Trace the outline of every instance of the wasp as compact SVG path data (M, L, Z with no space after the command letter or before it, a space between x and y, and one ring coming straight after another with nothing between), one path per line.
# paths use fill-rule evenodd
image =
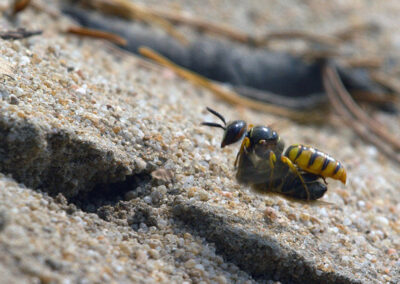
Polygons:
M243 139L234 164L237 170L236 177L239 183L251 185L256 190L262 192L269 192L281 194L287 197L303 200L315 200L321 198L327 190L326 178L330 178L338 180L345 184L346 182L346 171L342 164L329 155L312 147L299 144L291 145L284 152L284 141L279 137L278 133L269 127L265 126L258 126L248 125L244 120L237 120L227 123L222 115L207 106L207 110L221 120L223 124L211 122L203 122L202 125L221 128L225 131L221 144L222 148Z

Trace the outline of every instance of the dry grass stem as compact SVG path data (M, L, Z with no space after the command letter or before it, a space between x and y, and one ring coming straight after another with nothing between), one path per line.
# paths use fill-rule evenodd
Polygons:
M133 20L139 20L151 24L155 25L161 28L165 31L171 36L183 44L188 44L188 41L184 35L176 30L174 26L170 22L156 14L151 9L133 2L126 0L86 0L82 2L91 7L99 10L106 14L110 14L119 16L126 19Z
M203 87L204 87L211 91L220 98L233 104L258 110L290 118L299 121L304 122L317 121L321 118L320 113L311 111L305 112L292 111L285 108L276 106L242 97L230 90L226 89L204 77L183 68L179 66L147 47L142 47L138 50L142 55L153 60L162 65L170 69L183 78Z
M326 92L334 110L340 116L341 120L351 127L360 137L376 146L377 148L389 158L393 160L398 163L400 163L400 155L394 151L390 144L375 133L371 131L369 124L356 116L353 112L352 106L350 104L350 110L343 100L343 96L338 93L343 92L341 85L342 84L338 84L338 80L337 75L331 67L325 66L323 73L323 81Z
M94 38L107 40L118 45L124 46L127 44L127 40L120 36L112 33L99 30L86 28L82 27L70 27L67 29L67 33L75 34L76 35Z
M351 114L364 124L368 126L371 131L391 145L396 151L400 149L400 140L390 134L386 127L375 120L371 119L358 105L347 91L342 83L338 74L336 70L332 67L328 67L327 74L336 88L338 96L339 96L343 103L349 110Z
M14 15L22 11L28 7L31 1L29 0L15 0L13 4L13 9L12 14Z

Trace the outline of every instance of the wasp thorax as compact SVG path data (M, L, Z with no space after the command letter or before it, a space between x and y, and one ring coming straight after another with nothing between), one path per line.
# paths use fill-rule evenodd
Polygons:
M240 140L246 132L247 126L246 122L242 120L236 120L227 124L221 145L221 147L232 144Z
M282 152L281 148L280 141L278 134L274 131L268 127L262 126L253 127L249 133L250 144L254 147L254 150L257 156L261 158L268 158L271 151L278 152Z
M250 140L252 144L256 145L257 144L261 141L265 141L269 144L273 144L278 142L279 138L278 134L275 131L268 127L262 126L255 126L250 130L249 135Z

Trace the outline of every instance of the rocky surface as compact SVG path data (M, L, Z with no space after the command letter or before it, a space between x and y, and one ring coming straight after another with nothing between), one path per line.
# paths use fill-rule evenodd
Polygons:
M15 67L14 79L4 77L0 88L0 189L0 270L4 276L0 282L88 283L95 282L204 282L208 283L249 282L341 282L400 282L400 224L399 220L400 208L398 167L381 156L375 148L365 144L345 129L298 125L285 119L230 106L214 98L212 94L177 77L171 72L120 51L103 42L66 35L62 32L72 21L62 16L55 18L41 10L29 9L19 15L13 23L3 17L0 22L4 28L29 25L44 30L43 35L13 42L1 40L0 56ZM273 125L287 144L298 143L310 144L328 152L344 163L348 171L347 186L331 181L323 203L294 203L276 196L258 195L235 182L233 166L237 146L220 149L221 131L200 126L200 122L215 119L205 111L205 106L211 106L231 119L241 118L256 124ZM398 133L399 118L379 113L377 118Z

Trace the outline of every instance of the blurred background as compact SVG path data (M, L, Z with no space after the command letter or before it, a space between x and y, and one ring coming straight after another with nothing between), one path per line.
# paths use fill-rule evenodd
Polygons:
M339 128L348 127L362 139L378 148L380 152L397 163L400 162L399 152L400 148L398 123L393 124L391 119L398 117L400 85L399 74L399 38L400 25L397 19L400 5L395 1L317 1L162 1L94 0L62 1L62 12L77 21L80 26L70 27L67 31L78 35L103 38L117 44L120 48L149 58L173 70L179 75L212 91L217 96L237 106L250 108L286 117L302 123L329 124Z

